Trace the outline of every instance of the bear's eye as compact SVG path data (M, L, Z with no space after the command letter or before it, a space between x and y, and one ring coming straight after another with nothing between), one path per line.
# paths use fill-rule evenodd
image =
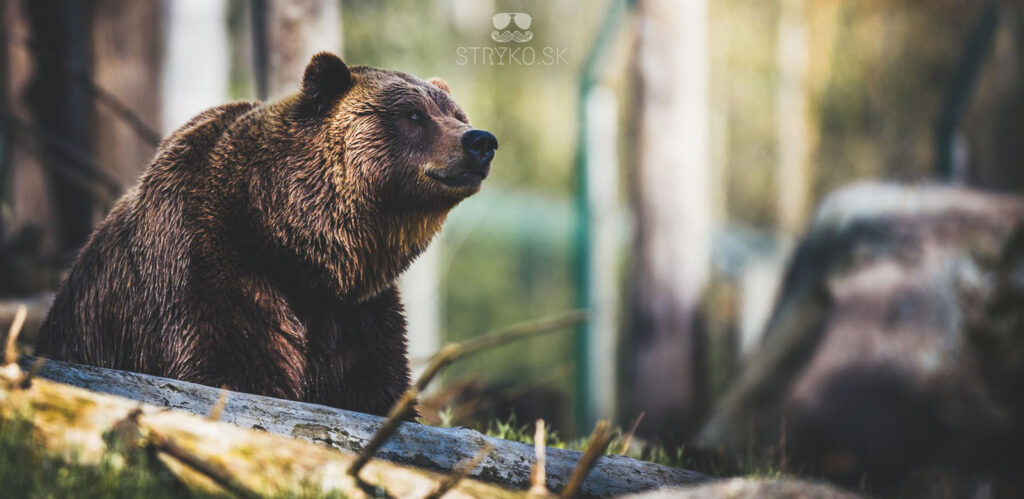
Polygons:
M422 113L418 111L412 111L407 115L408 119L414 122L418 122L422 121L423 117Z

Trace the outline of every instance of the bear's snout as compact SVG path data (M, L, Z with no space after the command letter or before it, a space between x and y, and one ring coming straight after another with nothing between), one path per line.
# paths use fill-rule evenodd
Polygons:
M463 148L469 155L477 167L484 167L493 159L494 153L498 147L498 143L496 137L488 131L476 129L472 129L464 133L461 138L461 143Z
M444 154L443 158L425 165L424 171L425 175L445 185L459 190L459 196L464 196L476 191L489 174L491 163L498 145L496 137L491 133L484 130L472 129L458 134L447 135L444 146L440 147L438 152ZM462 150L457 150L460 145ZM457 139L458 145L454 143Z

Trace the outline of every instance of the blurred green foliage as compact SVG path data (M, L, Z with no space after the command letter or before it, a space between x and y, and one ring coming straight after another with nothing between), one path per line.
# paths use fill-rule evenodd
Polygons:
M442 245L443 307L445 341L458 341L518 322L573 308L574 301L570 275L571 204L576 125L576 75L588 42L589 27L601 10L579 2L564 0L523 5L515 2L423 2L412 0L343 2L344 56L348 63L402 70L424 78L437 76L446 80L474 126L492 131L501 143L491 173L481 193L454 209L438 243ZM448 372L449 379L470 376L498 382L525 378L571 362L571 334L561 333L489 351L457 364ZM457 57L459 48L503 46L490 38L492 16L499 12L527 12L532 15L533 40L523 46L565 48L565 65L528 66ZM569 390L572 378L557 383L560 389Z
M439 76L447 80L475 126L493 131L501 142L492 173L481 193L454 210L439 242L443 253L443 330L448 341L457 341L506 325L573 307L571 250L578 73L606 3L563 0L544 2L485 1L347 0L343 2L344 55L347 62L403 70L421 77ZM942 1L933 6L903 0L865 3L853 0L797 1L806 34L806 71L801 80L808 103L809 209L839 185L863 178L891 178L916 181L932 178L932 128L977 6ZM726 0L708 3L710 140L717 232L748 226L771 234L776 230L779 187L778 128L780 114L792 111L778 108L780 2ZM1020 191L1021 185L994 180L1014 173L1000 164L999 146L1023 130L1021 118L1009 116L1005 104L1020 98L1021 48L1013 46L1024 19L1020 7L1006 7L996 47L972 102L964 132L970 143L984 146L972 150L972 167L980 183ZM471 377L509 384L572 362L571 334L560 334L504 347L453 366L449 378ZM490 37L493 13L526 12L532 16L533 47L565 47L568 64L553 66L492 65L478 61L460 65L459 47L500 47ZM620 118L621 204L626 205L633 157L633 40L639 27L630 20L605 66L603 80L619 94ZM735 335L739 295L720 286L709 291L707 323ZM715 364L729 364L711 376L714 393L723 390L737 364L733 344L711 344ZM555 388L569 390L575 381L566 377Z

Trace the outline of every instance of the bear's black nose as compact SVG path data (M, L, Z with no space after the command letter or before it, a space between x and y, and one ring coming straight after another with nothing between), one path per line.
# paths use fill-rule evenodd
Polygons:
M496 137L491 133L485 130L473 129L465 133L461 138L461 143L466 152L479 164L483 165L490 161L494 156L494 152L498 147L498 143Z

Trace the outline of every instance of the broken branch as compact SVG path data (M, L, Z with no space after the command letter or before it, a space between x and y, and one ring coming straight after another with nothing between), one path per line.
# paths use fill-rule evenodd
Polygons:
M607 421L602 420L597 423L591 435L590 442L582 456L573 471L568 483L562 491L561 497L565 499L573 497L581 486L583 482L592 469L598 458L602 456L611 440L611 434L608 429L609 425Z

